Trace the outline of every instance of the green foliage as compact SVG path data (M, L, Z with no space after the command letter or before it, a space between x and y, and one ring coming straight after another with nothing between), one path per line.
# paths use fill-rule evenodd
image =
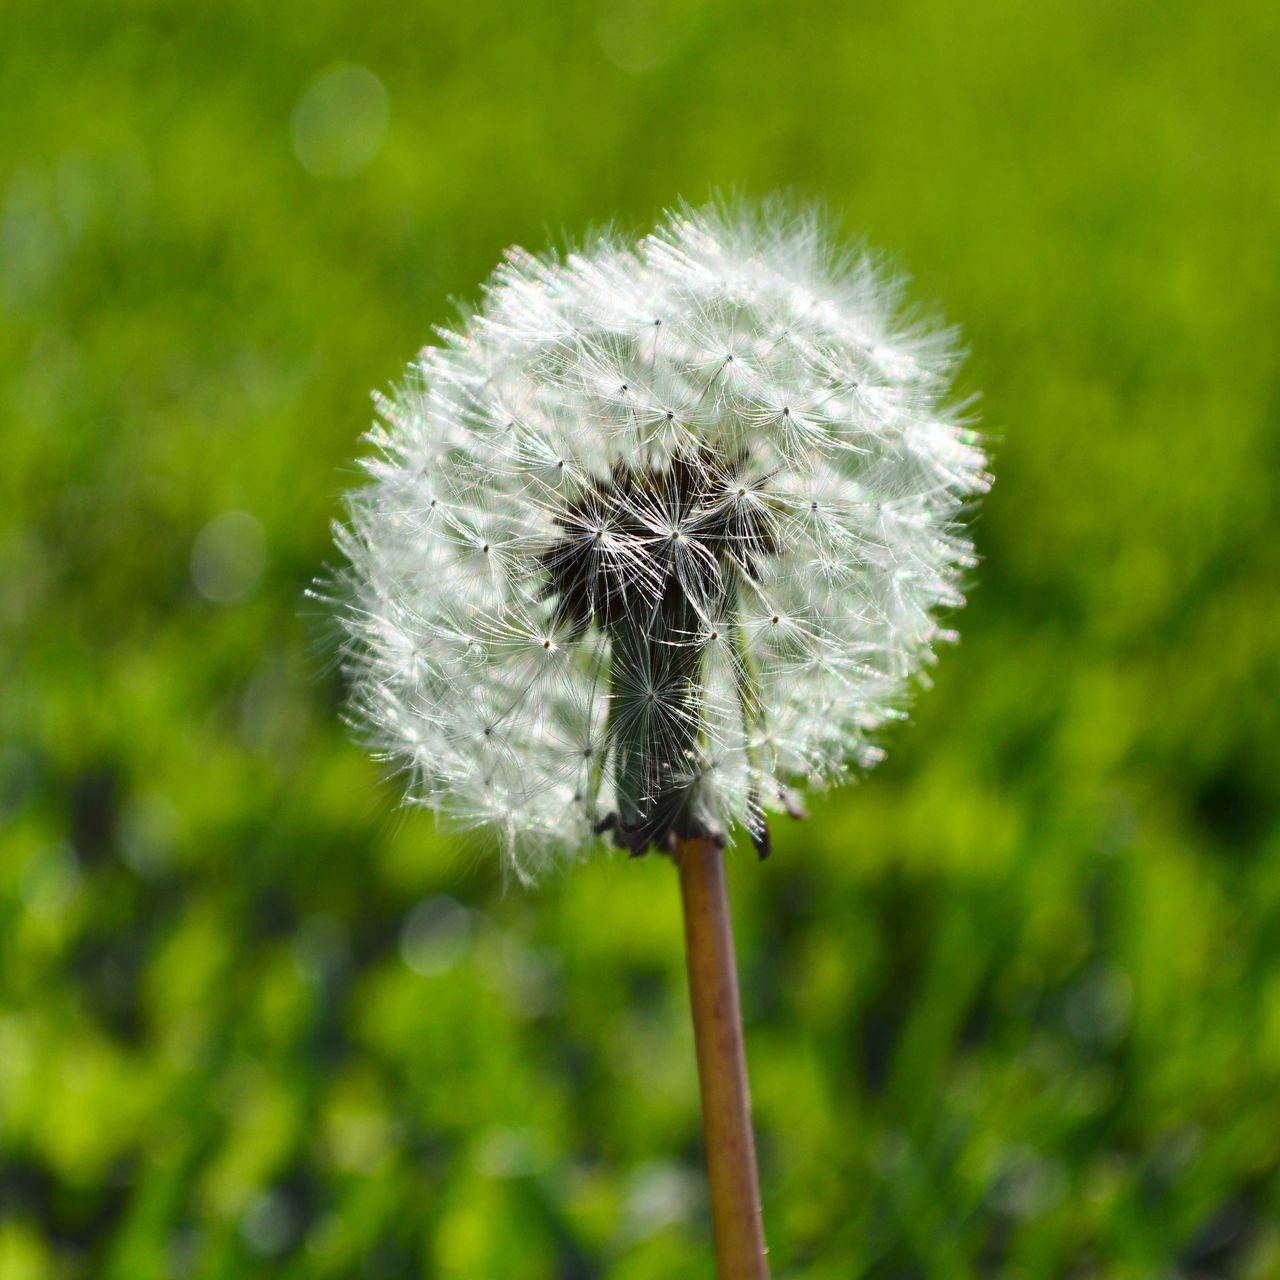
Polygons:
M531 893L500 885L494 860L406 813L339 721L340 690L301 592L322 562L369 401L513 241L538 246L610 214L641 228L674 196L790 188L895 252L966 333L1000 478L977 528L983 557L963 635L877 773L783 830L767 864L741 850L731 864L770 1241L778 1278L1280 1276L1280 786L1276 318L1280 311L1280 8L1270 5L1012 3L767 7L629 0L591 5L354 5L10 0L0 41L0 689L0 1278L411 1277L642 1280L712 1274L676 887L669 863L604 855ZM344 61L374 72L320 81Z

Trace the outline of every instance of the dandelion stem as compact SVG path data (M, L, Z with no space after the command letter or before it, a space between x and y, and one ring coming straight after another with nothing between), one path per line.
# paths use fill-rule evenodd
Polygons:
M679 840L676 850L684 913L686 952L700 1085L707 1166L718 1269L722 1280L768 1280L768 1275L736 970L722 849L711 839Z

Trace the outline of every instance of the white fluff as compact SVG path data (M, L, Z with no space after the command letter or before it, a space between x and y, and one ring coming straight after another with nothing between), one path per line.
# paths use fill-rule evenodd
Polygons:
M677 211L637 245L609 235L564 258L511 251L485 288L481 308L421 355L392 399L380 400L369 483L349 496L350 521L335 532L349 566L340 576L345 662L357 715L384 756L410 772L409 794L460 825L495 828L514 870L527 877L554 854L586 850L600 821L621 805L634 829L667 789L707 834L747 829L761 843L766 809L790 807L789 786L822 786L880 758L873 732L900 709L907 685L943 638L934 615L964 603L957 582L973 547L958 522L963 503L989 486L980 442L950 399L953 335L899 320L901 286L864 253L841 255L811 216L718 208ZM576 618L566 613L564 586L570 561L586 586ZM699 494L676 493L675 466Z

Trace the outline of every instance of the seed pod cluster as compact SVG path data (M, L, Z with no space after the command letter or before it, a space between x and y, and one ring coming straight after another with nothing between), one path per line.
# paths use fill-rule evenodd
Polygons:
M462 825L494 828L516 873L533 875L551 854L583 851L602 830L632 853L669 849L678 837L748 835L768 852L767 811L797 809L793 788L823 786L880 758L873 738L943 638L936 615L963 603L958 580L974 559L961 515L989 482L982 445L951 395L953 335L901 317L901 286L866 252L839 254L814 218L776 210L679 209L638 245L605 235L577 254L538 257L512 250L486 286L481 306L421 355L394 396L380 400L367 484L353 492L337 538L347 563L337 584L356 717L388 759L410 772L409 795Z

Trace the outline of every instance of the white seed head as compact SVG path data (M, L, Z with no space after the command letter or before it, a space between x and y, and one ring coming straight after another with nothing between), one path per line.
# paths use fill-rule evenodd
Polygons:
M335 531L348 566L338 575L345 659L357 717L385 757L409 771L409 796L462 825L495 828L514 871L528 877L556 853L582 852L604 828L635 854L682 837L747 831L767 851L766 810L794 807L791 786L820 787L880 758L874 731L900 710L911 680L944 638L934 615L964 603L957 583L973 557L961 510L990 484L981 443L950 396L954 335L900 318L901 286L867 254L834 250L814 216L718 208L677 211L638 245L609 234L562 258L511 250L484 289L482 306L420 355L392 399L379 398L368 483L349 496L349 520Z

